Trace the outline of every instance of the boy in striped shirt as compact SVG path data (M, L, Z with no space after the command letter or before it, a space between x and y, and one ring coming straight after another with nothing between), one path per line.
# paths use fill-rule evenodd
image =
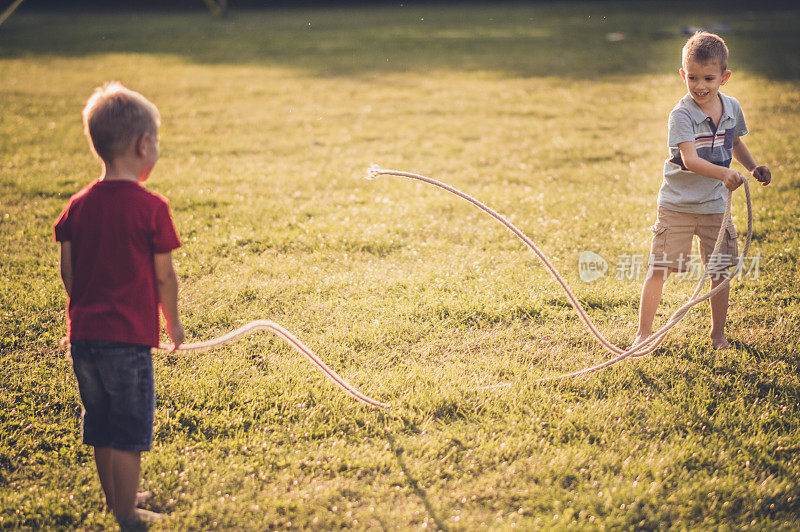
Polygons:
M711 256L723 219L726 203L726 189L732 191L742 184L744 176L729 167L734 158L764 186L771 182L769 168L757 164L741 137L748 132L743 113L737 100L718 91L729 80L731 73L727 68L728 50L723 40L715 34L699 31L687 41L683 49L680 73L688 92L670 112L668 138L669 156L665 162L663 180L658 197L657 222L650 228L653 232L648 274L642 289L636 344L652 334L652 325L661 297L664 282L670 273L687 271L693 236L699 236L701 257L711 273L712 288L724 281L728 268L737 264L738 255L736 230L732 225L726 228L721 249L717 255ZM710 299L711 309L711 344L718 350L729 346L724 331L727 315L729 291L727 287Z

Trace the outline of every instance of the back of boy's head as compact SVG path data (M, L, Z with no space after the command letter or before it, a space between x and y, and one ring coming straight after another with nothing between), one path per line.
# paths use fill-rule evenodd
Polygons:
M698 31L693 36L688 39L683 48L682 55L682 65L685 69L689 61L694 61L702 64L717 63L723 72L727 71L728 49L723 39L717 35L709 32Z
M118 82L109 82L97 88L87 102L82 113L85 134L94 153L102 160L108 162L122 155L141 135L146 133L155 134L160 123L160 116L157 108L140 93L128 89Z

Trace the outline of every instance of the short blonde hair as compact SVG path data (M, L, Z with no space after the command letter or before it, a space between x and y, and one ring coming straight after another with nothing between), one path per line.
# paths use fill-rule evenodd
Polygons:
M723 72L727 71L728 49L723 39L717 35L712 33L702 31L698 31L693 36L688 39L683 48L682 53L682 65L684 69L690 60L698 62L702 64L712 63L716 63L720 65Z
M108 82L97 88L88 100L82 112L84 131L94 153L102 160L108 162L122 155L139 136L146 133L155 134L160 124L160 115L156 106L139 93L124 87L120 82Z

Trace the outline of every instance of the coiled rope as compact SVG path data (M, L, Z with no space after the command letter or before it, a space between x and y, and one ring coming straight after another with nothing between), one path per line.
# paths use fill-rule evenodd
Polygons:
M388 404L380 402L365 395L356 389L340 376L298 339L287 330L275 322L261 319L252 321L236 329L218 337L209 340L182 344L176 349L171 344L160 344L158 349L168 351L196 351L203 350L218 346L248 334L264 329L268 330L286 342L296 351L303 355L311 362L329 379L339 388L357 400L369 406L378 408L389 409Z
M539 379L535 382L541 382L578 376L597 371L619 363L629 357L639 357L652 353L663 341L671 329L676 326L692 307L710 298L728 286L731 280L741 270L751 242L753 221L751 195L747 179L743 180L747 204L747 234L742 253L734 270L718 285L703 295L699 295L710 276L707 265L714 263L710 256L697 286L687 301L672 314L663 327L653 333L648 337L626 349L616 346L605 338L589 317L578 299L569 288L563 278L545 255L532 240L503 216L475 198L449 185L429 177L408 172L386 169L373 164L368 170L366 178L373 179L381 175L393 175L423 182L444 190L466 201L499 222L518 238L533 252L563 289L570 303L596 340L608 351L616 356L601 363L572 372ZM728 189L726 208L712 255L718 255L726 231L731 225L732 192ZM509 385L506 383L483 388Z

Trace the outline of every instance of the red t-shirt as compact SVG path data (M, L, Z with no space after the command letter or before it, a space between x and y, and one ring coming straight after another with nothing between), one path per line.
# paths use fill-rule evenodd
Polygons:
M167 199L131 181L114 181L96 180L73 196L55 225L55 239L60 242L71 241L71 259L73 270L72 291L68 306L67 331L70 341L83 340L107 341L152 346L158 346L159 340L158 296L153 254L171 251L181 246L170 215Z

